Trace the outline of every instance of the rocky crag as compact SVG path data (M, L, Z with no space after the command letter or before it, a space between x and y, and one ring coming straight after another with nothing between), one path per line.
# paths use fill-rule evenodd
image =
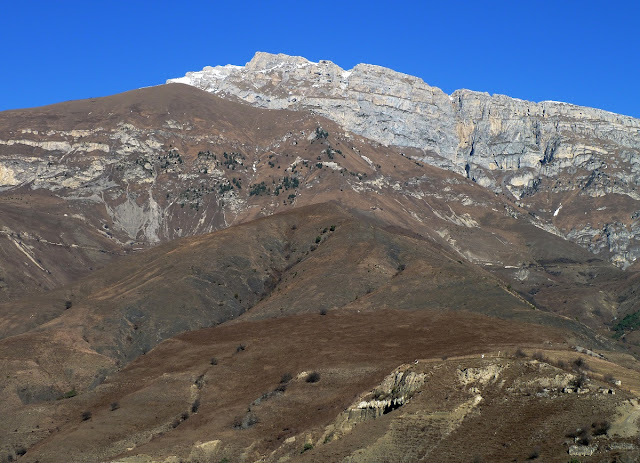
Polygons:
M304 58L258 52L246 66L211 66L167 82L186 83L227 98L239 99L256 106L273 109L309 110L333 120L346 129L382 144L424 149L418 156L420 161L454 171L500 194L514 195L531 213L543 218L552 230L596 253L605 252L616 265L625 268L632 264L640 254L640 191L637 186L640 179L640 120L596 109L549 101L537 103L467 90L458 90L449 95L417 78L375 65L360 64L347 71L329 61L311 62ZM596 209L598 214L583 213Z

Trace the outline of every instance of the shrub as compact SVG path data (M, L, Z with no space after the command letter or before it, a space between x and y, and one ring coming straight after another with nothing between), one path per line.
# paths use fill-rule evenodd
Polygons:
M320 314L320 315L325 316L323 315L327 315L328 312L327 309L321 309Z
M579 438L577 442L582 445L590 445L592 441L591 435L587 432L584 432Z
M591 426L593 430L592 432L594 436L605 435L610 428L611 426L609 422L605 420L593 422Z
M577 428L576 430L572 430L567 432L565 435L565 437L572 438L577 438L582 431L582 428Z
M196 399L193 403L191 407L191 413L197 413L198 410L200 406L200 399Z
M301 452L302 453L303 453L309 450L313 449L313 445L309 443L305 443Z
M66 399L74 397L78 394L77 393L75 389L71 389L73 390L68 391L61 397L59 398L63 399Z
M331 225L329 229L331 232L335 231L336 227L335 225Z
M316 137L318 139L322 139L322 138L326 139L328 137L329 133L321 127L317 127L315 131Z
M82 417L82 421L86 421L90 420L92 416L92 412L90 411L84 411L81 416Z
M530 453L528 457L528 460L532 460L537 459L540 455L540 449L536 447Z
M566 437L573 438L579 443L583 445L589 445L591 442L591 434L590 430L586 428L578 428L573 431L569 431L566 435Z
M318 235L315 239L315 242L316 244L321 242L322 239L321 236Z
M580 429L577 438L577 442L583 445L589 445L591 442L591 434L588 429L584 428L586 429Z
M587 363L583 358L579 357L573 361L573 365L574 369L579 370L589 370L589 367Z
M27 449L25 447L21 446L16 449L15 452L18 457L20 457L26 454L27 453Z
M67 310L71 308L73 304L71 300L66 300L65 303L65 310Z
M515 351L514 356L517 358L526 358L527 356L527 354L520 348L519 348Z
M189 413L185 411L186 412L181 413L180 416L175 419L171 424L172 428L176 428L190 417Z
M117 402L112 402L110 405L111 412L112 411L114 411L120 408L119 403Z
M319 381L320 379L320 374L316 371L315 371L311 373L306 377L306 382L309 383L315 383Z
M613 384L614 384L616 380L614 376L610 373L608 373L604 375L603 380L608 383Z
M246 348L247 347L243 344L239 344L241 345L238 345L236 349L236 353L238 353L245 350Z
M213 357L210 360L210 365L217 365L218 363L218 362L217 358Z
M291 373L287 373L289 372L285 373L281 376L280 383L287 383L291 381L292 377Z

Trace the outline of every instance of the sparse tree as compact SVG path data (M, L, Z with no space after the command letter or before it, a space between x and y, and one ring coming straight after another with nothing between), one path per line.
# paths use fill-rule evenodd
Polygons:
M606 435L611 426L611 424L606 420L600 420L602 421L597 421L593 423L592 422L592 427L593 431L592 432L594 436Z
M198 409L199 411L200 404L200 400L198 397L193 403L191 409L191 413L197 413Z

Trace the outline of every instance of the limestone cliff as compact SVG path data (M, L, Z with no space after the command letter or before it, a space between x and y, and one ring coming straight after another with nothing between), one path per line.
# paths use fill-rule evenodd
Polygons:
M640 173L640 120L595 109L548 101L537 103L515 99L508 96L461 90L449 95L417 78L375 65L359 64L347 72L330 61L311 62L303 58L258 52L246 66L228 66L206 67L201 72L190 72L184 77L167 81L186 83L217 94L237 97L251 104L272 109L310 109L337 122L346 129L386 145L408 146L428 150L445 159L424 159L436 165L447 164L453 169L469 175L475 170L481 183L499 189L496 174L483 171L519 172L509 178L508 187L521 196L523 187L533 185L534 177L556 175L559 170L570 166L592 170L602 167L607 158L623 156L635 181Z

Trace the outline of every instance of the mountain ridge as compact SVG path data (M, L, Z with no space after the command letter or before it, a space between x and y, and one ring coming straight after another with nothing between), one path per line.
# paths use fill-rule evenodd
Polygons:
M596 109L552 102L535 103L498 95L458 89L450 96L418 78L377 66L361 64L346 72L330 61L310 62L304 58L258 52L246 66L209 67L176 80L227 98L239 100L258 107L300 109L309 110L328 118L349 130L387 146L413 147L424 151L412 155L416 160L455 172L499 194L506 194L521 202L525 208L553 223L564 219L553 219L576 195L620 202L629 198L634 204L628 216L617 215L595 222L589 217L571 216L572 226L557 229L564 237L585 246L595 253L608 249L617 265L626 268L640 255L640 223L633 215L640 207L640 120ZM613 208L613 204L602 204L598 207Z
M338 68L344 79L357 70L369 68L378 70L384 73L392 74L402 78L415 79L432 88L440 91L454 100L453 95L458 92L465 92L495 97L506 97L515 101L536 104L541 104L545 103L563 105L606 113L616 117L639 121L639 118L610 111L595 107L574 104L567 102L552 100L543 100L537 101L514 97L500 93L489 94L489 92L462 87L448 94L438 87L427 84L423 78L395 70L385 66L366 63L358 63L350 69L344 69L331 61L324 59L314 62L302 56L257 51L252 59L243 66L230 64L224 65L206 66L200 71L188 71L184 77L166 79L166 83L183 83L196 86L193 81L200 79L205 79L207 74L222 80L233 72L247 68L263 72L285 67L292 64L298 67L315 66L322 64Z

